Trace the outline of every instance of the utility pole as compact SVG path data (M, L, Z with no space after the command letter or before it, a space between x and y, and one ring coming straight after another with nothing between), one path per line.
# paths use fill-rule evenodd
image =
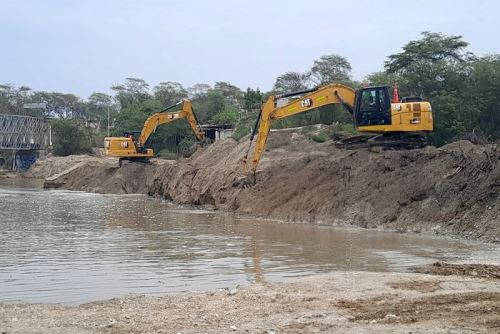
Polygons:
M107 107L107 135L109 138L110 134L110 119L109 104Z

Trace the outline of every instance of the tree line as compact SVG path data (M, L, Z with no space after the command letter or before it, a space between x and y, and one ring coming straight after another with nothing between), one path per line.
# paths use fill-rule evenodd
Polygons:
M346 57L338 54L325 55L314 61L307 72L287 72L277 77L271 91L265 92L251 88L243 90L228 82L220 81L212 85L199 83L187 88L178 82L166 81L152 87L144 80L139 78L127 78L121 83L111 87L112 95L96 92L84 100L75 95L56 92L35 91L26 86L0 85L0 113L52 117L55 131L61 133L79 133L80 143L66 141L59 153L66 154L87 149L94 145L101 145L107 130L109 116L112 136L128 130L140 130L144 121L150 114L173 104L184 98L189 98L201 123L221 124L228 123L235 125L238 138L248 133L262 101L269 95L302 90L334 82L340 82L356 88L368 85L393 85L397 81L401 96L419 96L431 102L433 108L435 129L433 136L434 144L439 145L461 138L488 141L500 140L500 54L477 56L468 50L469 44L460 36L451 36L430 32L423 32L420 39L410 41L404 45L401 52L388 56L381 71L369 74L362 82L352 79L352 66ZM153 142L156 151L177 152L179 147L188 147L193 143L193 138L185 122L176 122L157 129ZM342 124L352 124L351 117L341 108L334 107L285 119L276 125L281 127L338 122ZM25 103L44 102L46 107L42 109L24 109ZM74 143L70 149L63 149Z

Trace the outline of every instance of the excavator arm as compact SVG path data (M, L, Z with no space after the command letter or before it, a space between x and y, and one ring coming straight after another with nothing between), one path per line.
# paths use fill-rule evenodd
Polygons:
M341 84L332 84L322 87L304 91L287 94L270 96L264 104L261 109L257 123L250 139L250 145L244 159L245 170L248 170L247 165L247 160L253 138L258 125L258 130L254 154L251 169L253 173L255 173L265 147L273 121L318 108L323 106L335 104L342 104L352 115L354 107L356 91L352 88ZM277 107L277 101L281 98L289 98L295 98L293 101L283 106Z
M205 134L199 125L192 108L192 104L189 100L185 99L159 112L154 113L148 118L144 124L140 135L136 132L126 133L122 136L118 137L106 137L104 141L105 153L108 156L119 157L120 161L125 160L146 161L154 156L153 150L149 144L152 135L158 126L164 124L180 119L185 118L188 122L197 139L201 141L205 139Z
M159 125L169 123L178 119L185 118L192 130L198 140L201 141L205 139L205 134L201 128L193 111L192 104L189 100L183 99L177 103L159 112L152 114L145 122L138 141L138 145L141 147L147 146L148 141ZM181 111L169 112L167 111L176 108L182 104Z

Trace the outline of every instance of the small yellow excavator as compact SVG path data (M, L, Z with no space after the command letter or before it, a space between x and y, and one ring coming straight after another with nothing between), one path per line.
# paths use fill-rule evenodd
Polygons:
M146 162L155 155L150 145L150 140L152 135L156 130L159 125L165 124L179 119L186 118L197 139L202 142L205 138L205 134L199 125L195 114L192 108L192 104L188 99L183 99L177 103L151 115L145 122L142 131L135 131L127 132L121 137L106 137L104 141L105 153L106 156L119 157L119 165L121 166L123 160ZM181 111L168 111L181 106Z
M270 96L261 108L250 138L250 144L243 161L247 172L247 160L253 139L257 132L257 137L251 170L255 174L269 135L272 121L284 118L328 105L341 104L353 117L355 127L359 132L377 134L369 136L365 135L348 138L338 143L341 147L352 148L355 144L364 143L370 146L379 146L399 148L413 148L426 146L426 133L433 131L433 122L431 103L424 101L420 97L403 98L400 102L398 97L391 102L388 86L367 87L356 89L340 84L330 84L320 87L286 94ZM288 97L291 101L278 107L277 101Z

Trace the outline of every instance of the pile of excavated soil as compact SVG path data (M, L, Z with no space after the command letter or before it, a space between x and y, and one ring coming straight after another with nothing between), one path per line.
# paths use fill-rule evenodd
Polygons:
M160 297L131 296L74 306L39 304L0 304L0 331L7 333L63 333L67 334L104 333L242 333L268 334L275 333L466 333L497 333L500 328L500 287L496 280L453 276L439 276L405 273L336 272L328 275L297 280L289 283L259 284L244 288L223 290L216 292Z
M331 142L315 143L294 132L272 132L256 176L257 182L254 186L242 187L240 180L243 175L242 159L248 147L248 142L237 142L230 139L221 141L199 150L190 158L168 163L146 165L132 164L118 170L116 161L103 159L106 163L92 162L83 167L79 167L60 177L52 178L45 184L70 189L117 193L138 192L165 198L181 204L210 205L219 209L261 217L328 225L355 225L370 228L380 228L400 231L427 232L500 242L500 175L499 152L495 146L474 145L467 141L456 142L439 148L429 147L414 150L386 151L364 149L354 150L339 149Z
M152 176L155 169L161 164L174 163L166 160L160 162L156 161L148 164L123 162L121 169L118 164L118 160L114 158L101 158L86 156L79 156L78 159L74 159L72 164L65 165L67 168L60 172L45 178L44 188L61 188L99 193L128 194L147 194L149 190L147 187L148 179ZM53 170L50 166L58 164L61 158L52 158L45 161L42 167L45 170ZM37 167L35 166L33 174L38 175Z
M100 159L92 156L84 155L73 155L69 156L62 157L56 156L50 156L44 159L40 159L36 161L34 165L27 171L23 172L23 176L29 178L38 178L42 179L47 178L60 173L80 163L85 162L91 163L91 161L99 161Z

